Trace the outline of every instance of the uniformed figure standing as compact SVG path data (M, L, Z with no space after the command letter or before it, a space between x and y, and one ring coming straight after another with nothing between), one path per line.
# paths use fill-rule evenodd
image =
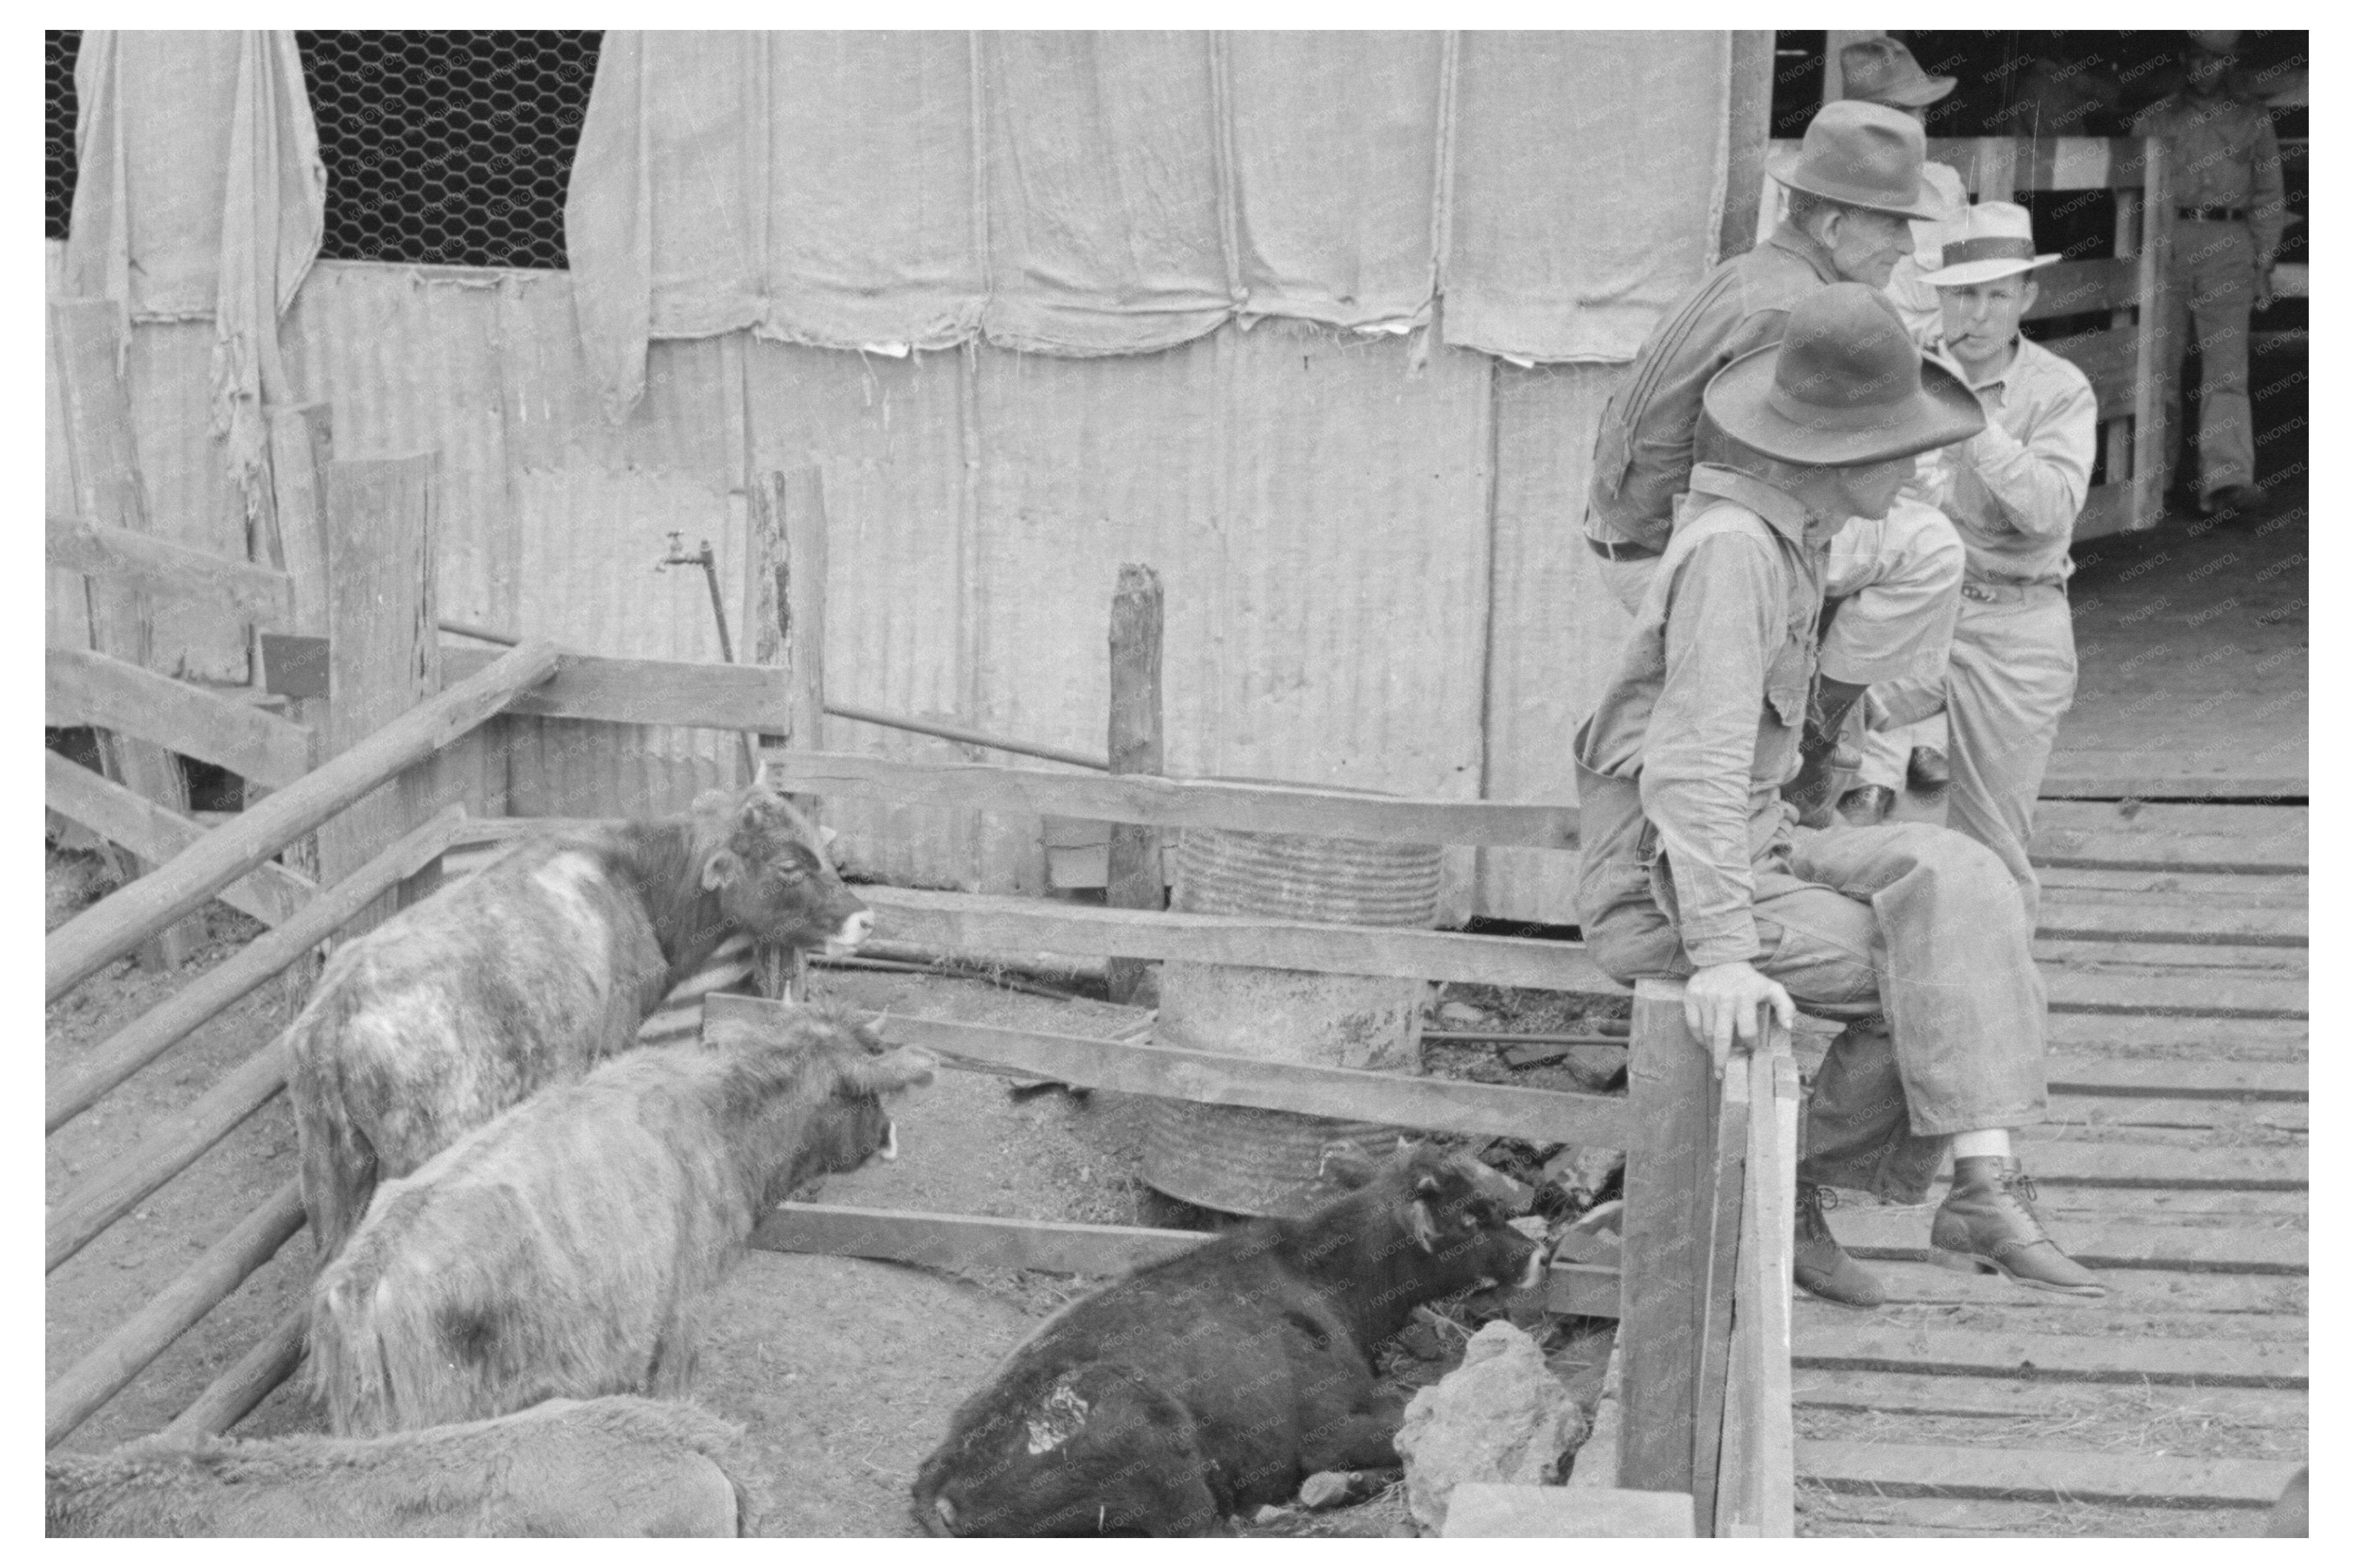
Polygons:
M2032 272L2061 259L2034 249L2030 213L2013 203L1988 202L1971 208L1961 233L1945 247L1942 268L1924 275L1940 300L1943 331L1931 347L1953 361L1983 406L1988 422L1980 435L1934 454L1928 465L1934 499L1959 534L1967 556L1962 599L1945 688L1952 778L1946 821L1997 853L2018 882L2032 929L2041 891L2027 854L2037 797L2062 719L2073 700L2077 668L2066 589L2073 530L2087 494L2095 452L2098 411L2093 388L2078 367L2020 334L2020 321L2038 297ZM1850 820L1884 815L1897 780L1872 776L1868 759L1865 788L1880 796Z
M1734 360L1705 387L1707 411L1730 441L1725 460L1691 468L1675 525L1599 704L1574 740L1582 821L1576 902L1589 954L1614 979L1684 978L1686 1021L1722 1067L1734 1037L1755 1041L1764 1006L1789 1022L1795 997L1812 1012L1851 1021L1813 1076L1802 1131L1794 1277L1811 1292L1861 1307L1885 1299L1878 1282L1838 1245L1823 1218L1824 1188L1857 1188L1898 1203L1921 1203L1950 1143L1955 1177L1926 1238L1939 1261L2064 1294L2102 1295L2100 1282L2062 1253L2043 1230L2009 1134L2045 1113L2045 1001L2021 902L2000 860L1959 832L1925 823L1799 832L1782 787L1798 767L1829 543L1849 518L1880 518L1914 474L1915 454L1974 439L1988 424L1978 398L1946 367L1924 362L1890 302L1873 288L1838 282L1792 305L1778 342Z
M2195 338L2201 362L2198 488L2202 514L2252 514L2264 500L2255 482L2252 410L2248 392L2248 316L2273 302L2272 274L2286 220L2278 145L2267 111L2233 77L2237 32L2193 33L2182 54L2186 86L2142 111L2134 123L2135 135L2158 138L2166 147L2175 218L2162 353L2167 368L2161 450L2170 488L2180 425L2182 359Z
M1735 450L1703 415L1702 389L1733 359L1778 341L1791 309L1827 285L1844 281L1882 288L1912 244L1911 221L1940 216L1921 185L1926 139L1918 120L1883 106L1843 100L1822 107L1807 129L1799 150L1768 169L1788 194L1788 214L1762 244L1720 264L1657 323L1605 411L1597 436L1583 525L1607 588L1633 614L1674 530L1674 508L1698 461L1716 461ZM1810 822L1829 821L1836 797L1835 747L1846 718L1872 683L1910 678L1913 690L1935 691L1943 675L1958 605L1963 551L1950 525L1934 507L1917 503L1876 514L1850 541L1845 598L1822 641L1819 676L1808 696L1798 768L1786 792ZM1893 712L1886 722L1905 723L1925 714Z

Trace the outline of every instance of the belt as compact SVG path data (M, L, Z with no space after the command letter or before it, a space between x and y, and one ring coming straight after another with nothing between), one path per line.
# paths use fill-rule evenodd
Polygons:
M1595 554L1615 562L1623 562L1658 557L1664 553L1661 549L1628 541L1606 541L1587 535L1586 542Z
M2196 221L2239 222L2246 220L2247 209L2241 207L2180 207L2177 208L2178 219Z
M2061 583L2026 583L1966 579L1959 588L1964 598L1981 603L2008 602L2023 602L2041 592L2065 593L2064 585Z

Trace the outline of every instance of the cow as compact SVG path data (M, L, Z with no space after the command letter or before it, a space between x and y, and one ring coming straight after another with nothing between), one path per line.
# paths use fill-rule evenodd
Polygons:
M917 1523L934 1536L1205 1535L1234 1512L1290 1498L1306 1476L1322 1470L1395 1469L1399 1406L1376 1395L1372 1353L1424 1302L1499 1283L1532 1287L1542 1269L1539 1247L1508 1222L1509 1184L1468 1156L1416 1144L1377 1168L1353 1150L1328 1150L1324 1170L1352 1189L1299 1219L1262 1219L1127 1277L1044 1322L953 1414L947 1438L922 1464L913 1491Z
M686 816L530 838L470 879L451 885L338 949L287 1034L302 1192L319 1265L340 1250L378 1181L408 1174L452 1142L544 1086L577 1080L599 1060L633 1046L640 1022L733 931L790 948L849 951L868 935L873 916L834 873L811 826L759 776L743 791L705 793Z
M545 1089L378 1191L345 1248L313 1280L309 1305L309 1381L335 1434L362 1436L498 1415L550 1397L684 1393L691 1379L700 1300L743 1249L761 1213L813 1176L896 1156L896 1131L880 1099L931 1079L931 1061L912 1050L885 1054L872 1031L834 1013L801 1009L779 1028L732 1023L707 1042L642 1049L599 1066L579 1083Z
M371 1438L302 1436L256 1441L146 1439L104 1454L51 1457L46 1466L46 1532L49 1537L728 1536L751 1533L756 1508L741 1474L740 1431L693 1404L625 1397L555 1401L497 1418Z

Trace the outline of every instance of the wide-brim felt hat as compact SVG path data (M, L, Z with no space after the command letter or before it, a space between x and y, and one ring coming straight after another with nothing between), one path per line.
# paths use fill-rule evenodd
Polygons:
M1882 37L1856 41L1840 48L1842 97L1905 108L1920 108L1943 100L1954 90L1957 79L1948 76L1933 76L1924 71L1905 44L1893 38Z
M1727 436L1765 456L1790 463L1849 468L1892 461L1967 440L1985 429L1986 418L1977 395L1952 371L1922 356L1894 309L1879 291L1857 283L1837 283L1804 299L1790 312L1782 341L1746 354L1725 366L1704 388L1705 411Z
M1935 220L1945 216L1934 194L1924 186L1922 171L1926 151L1926 137L1919 122L1899 111L1860 100L1839 100L1823 106L1809 123L1797 151L1781 154L1768 165L1768 175L1783 185L1845 205L1915 219Z
M1956 287L2018 274L2059 261L2062 253L2036 253L2032 238L2031 216L2024 207L2006 202L1983 202L1968 207L1959 223L1945 235L1940 252L1940 266L1922 272L1922 281L1936 287Z

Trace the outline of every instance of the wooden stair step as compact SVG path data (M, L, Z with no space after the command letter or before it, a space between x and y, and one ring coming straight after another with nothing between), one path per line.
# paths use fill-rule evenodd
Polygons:
M2039 864L2258 874L2304 874L2309 867L2309 809L2306 807L2219 805L2142 805L2130 809L2120 803L2047 800L2038 804L2036 831L2030 845L2031 860Z
M1830 1322L1810 1313L1795 1319L1791 1364L1820 1370L1873 1371L2096 1383L2200 1384L2244 1387L2306 1388L2309 1371L2306 1346L2301 1341L2230 1340L2211 1338L2158 1339L2098 1335L2017 1334L1938 1328L1881 1327L1867 1319L1850 1323Z
M2233 1320L2243 1319L2272 1324L2283 1317L2300 1317L2307 1310L2310 1294L2307 1277L2296 1275L2237 1276L2210 1272L2156 1269L2115 1269L2105 1279L2109 1294L2100 1298L2081 1298L2023 1289L1994 1275L1965 1274L1925 1262L1880 1261L1870 1269L1885 1288L1892 1311L1915 1306L1999 1309L2028 1320L2056 1324L2103 1320L2105 1316L2126 1312L2181 1314L2215 1319L2226 1337L2252 1337L2267 1330ZM1797 1309L1804 1314L1819 1305L1801 1294ZM1835 1212L1830 1222L1842 1234L1846 1214ZM1845 1309L1825 1305L1825 1310L1838 1314Z
M1974 1498L1893 1497L1833 1489L1802 1481L1797 1489L1799 1535L1814 1538L2024 1540L2042 1542L2062 1537L2122 1538L2256 1537L2263 1534L2267 1512L2252 1503L2221 1505L2199 1511L2174 1507L2125 1506L2049 1497L2031 1500Z
M2296 1132L2309 1131L2309 1107L2304 1103L2272 1100L2251 1103L2216 1097L2178 1097L2090 1096L2055 1093L2050 1098L2045 1127L2049 1128L2070 1127L2098 1128L2162 1127L2200 1128L2260 1127Z
M2304 1231L2054 1224L2053 1240L2082 1265L2094 1270L2151 1267L2261 1274L2304 1274L2306 1270L2308 1238ZM1926 1208L1914 1210L1840 1212L1833 1223L1834 1232L1849 1251L1861 1258L1925 1259L1929 1221Z
M2058 1498L2086 1501L2192 1508L2270 1508L2299 1466L2294 1462L2029 1449L1929 1446L1800 1439L1796 1446L1798 1477L1839 1489L1898 1496L2005 1499Z
M2304 1063L2132 1059L2104 1056L2054 1054L2047 1061L2047 1083L2052 1094L2114 1097L2137 1096L2168 1098L2210 1097L2248 1101L2305 1101L2308 1096L2309 1067Z
M1809 1367L1793 1370L1793 1402L1797 1407L1900 1415L2048 1420L2081 1414L2114 1416L2124 1413L2115 1385L1867 1370L1836 1370ZM2139 1406L2192 1419L2219 1419L2237 1425L2306 1430L2310 1424L2309 1394L2307 1390L2239 1386L2172 1386L2151 1392Z
M2187 1018L2306 1020L2309 1004L2309 986L2306 975L2218 969L2198 973L2179 965L2118 960L2099 965L2041 962L2051 1013L2094 1012L2140 1017L2169 1015ZM2231 952L2291 951L2239 948Z
M2020 1156L2031 1177L2039 1183L2063 1183L2091 1186L2223 1187L2284 1190L2307 1187L2308 1157L2304 1146L2243 1148L2184 1148L2159 1143L2103 1142L2036 1128L2023 1129L2019 1139Z
M2302 1063L2308 1054L2309 1022L2305 1019L2181 1017L2092 1012L2053 1012L2047 1015L2047 1041L2052 1049L2155 1061L2180 1055L2211 1062Z

